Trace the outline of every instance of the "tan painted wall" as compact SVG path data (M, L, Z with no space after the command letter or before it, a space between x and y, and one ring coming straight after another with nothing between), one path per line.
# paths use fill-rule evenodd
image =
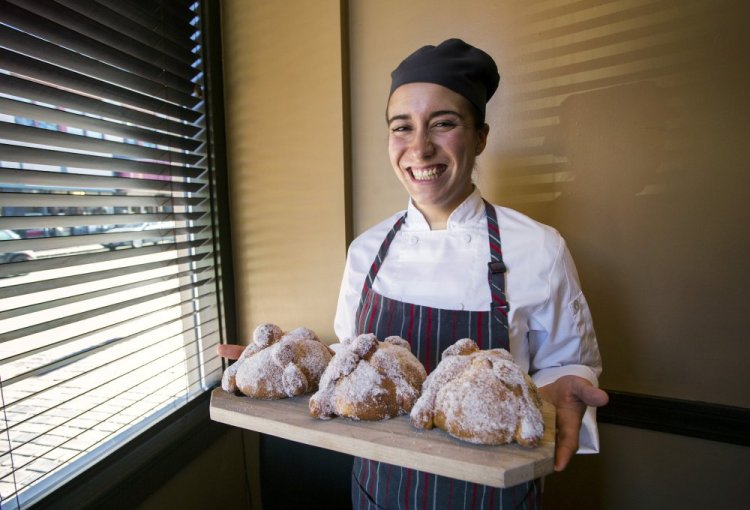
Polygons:
M222 0L222 10L227 144L231 191L232 227L240 342L246 345L256 324L272 321L287 330L302 326L312 328L324 340L333 341L333 317L346 253L344 92L343 88L341 10L339 0ZM211 508L260 508L257 434L232 432L225 435L143 503L139 509L166 508L200 509Z
M235 0L223 2L228 163L230 168L232 215L232 233L241 343L247 343L254 327L261 323L272 322L287 330L302 326L312 328L324 340L333 340L333 317L345 256L344 132L340 3L336 0L316 1Z
M750 489L747 485L750 455L749 448L652 431L606 424L601 424L600 431L603 448L603 454L577 456L566 471L545 478L544 497L544 510L659 510L666 509L693 510L712 509L745 510L750 497Z

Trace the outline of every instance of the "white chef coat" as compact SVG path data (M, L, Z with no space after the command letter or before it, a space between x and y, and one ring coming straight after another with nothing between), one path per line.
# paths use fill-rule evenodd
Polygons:
M496 206L504 262L506 266L506 296L509 303L510 350L518 364L529 373L538 386L544 386L564 375L578 375L598 386L601 362L589 308L581 290L575 266L563 239L557 231L511 209ZM445 230L431 230L425 218L409 200L407 219L394 239L373 284L373 291L392 299L442 309L489 311L491 300L487 274L490 255L484 203L476 187L472 194L450 214ZM365 278L383 240L397 219L403 215L403 210L366 231L353 241L349 248L334 324L336 334L341 340L355 335L355 316ZM599 444L594 408L588 408L581 431L579 453L598 452Z

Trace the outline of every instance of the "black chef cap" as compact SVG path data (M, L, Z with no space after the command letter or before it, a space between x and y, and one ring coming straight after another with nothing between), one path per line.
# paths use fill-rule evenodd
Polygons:
M492 57L485 52L468 44L456 37L445 41L436 46L428 45L419 49L404 59L391 74L392 81L389 96L401 85L416 82L434 83L445 87L463 96L470 101L479 113L479 122L484 123L486 104L497 89L500 79L497 67Z

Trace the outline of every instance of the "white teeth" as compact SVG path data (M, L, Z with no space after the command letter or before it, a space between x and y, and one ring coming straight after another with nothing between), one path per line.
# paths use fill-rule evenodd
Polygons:
M415 180L422 181L430 180L436 178L438 175L438 170L434 168L429 169L412 169L412 175L414 176Z

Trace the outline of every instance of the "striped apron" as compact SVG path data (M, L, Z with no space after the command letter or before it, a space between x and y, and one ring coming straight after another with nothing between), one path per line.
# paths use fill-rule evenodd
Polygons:
M412 351L423 364L428 373L437 366L442 352L457 340L464 338L473 338L481 349L509 348L508 321L509 306L505 296L505 269L495 208L485 201L491 260L488 265L488 278L492 299L490 311L445 310L396 301L373 292L372 285L392 241L406 219L406 214L398 219L384 240L365 280L357 312L356 334L373 333L381 340L392 335L400 336L410 343ZM541 482L537 480L506 489L501 489L458 480L356 457L352 472L352 503L354 509L478 509L541 508Z

